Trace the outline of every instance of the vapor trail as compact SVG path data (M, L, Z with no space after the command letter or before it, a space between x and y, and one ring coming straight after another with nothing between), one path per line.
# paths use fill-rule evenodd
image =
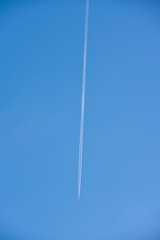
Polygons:
M84 116L85 98L85 91L86 75L86 71L87 53L87 46L88 30L88 26L89 8L89 0L86 0L86 9L85 26L85 30L84 47L84 51L83 68L83 72L82 89L82 94L81 111L81 115L80 130L80 134L79 151L79 158L78 175L78 199L80 199L81 181L82 167L82 163L83 145L83 139L84 121Z

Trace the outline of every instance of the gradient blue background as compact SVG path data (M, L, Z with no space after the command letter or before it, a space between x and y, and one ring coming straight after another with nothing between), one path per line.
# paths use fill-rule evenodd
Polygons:
M0 1L0 239L5 240L28 239L35 240L107 240L160 240L160 234L160 59L160 1L90 1L86 94L83 165L81 199L77 201L78 155L80 120L83 50L85 10L85 1L6 1Z

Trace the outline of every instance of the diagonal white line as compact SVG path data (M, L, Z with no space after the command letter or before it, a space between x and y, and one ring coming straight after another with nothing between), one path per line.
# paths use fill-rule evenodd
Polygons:
M82 96L81 111L81 115L80 130L80 134L79 151L79 158L78 175L78 199L80 199L81 182L82 168L82 163L83 145L83 140L84 122L84 117L85 99L85 93L86 75L86 71L87 53L87 47L88 31L88 27L89 9L89 0L86 0L86 13L85 26L85 30L84 47L84 51L83 68L83 72L82 89Z

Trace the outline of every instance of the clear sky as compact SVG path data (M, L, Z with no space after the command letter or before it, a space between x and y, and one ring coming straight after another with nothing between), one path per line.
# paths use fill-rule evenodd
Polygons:
M84 27L85 17L85 0L77 1L68 0L64 1L12 1L2 0L0 4L0 239L7 240L130 240L158 240L160 236L160 88L160 3L156 1L118 1L90 0L86 89L86 97L84 131L84 148L82 178L81 199L77 201L78 161L83 58Z

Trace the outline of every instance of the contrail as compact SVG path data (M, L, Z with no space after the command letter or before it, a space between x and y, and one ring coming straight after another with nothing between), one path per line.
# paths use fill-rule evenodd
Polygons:
M87 52L87 45L88 31L88 27L89 9L89 0L86 0L86 11L85 26L85 30L84 47L84 51L83 68L83 72L82 89L82 96L81 111L81 115L80 130L80 134L79 151L79 158L78 175L78 199L80 199L81 181L82 167L82 163L83 145L83 139L84 121L84 116L85 98L85 92L86 74L86 70Z

